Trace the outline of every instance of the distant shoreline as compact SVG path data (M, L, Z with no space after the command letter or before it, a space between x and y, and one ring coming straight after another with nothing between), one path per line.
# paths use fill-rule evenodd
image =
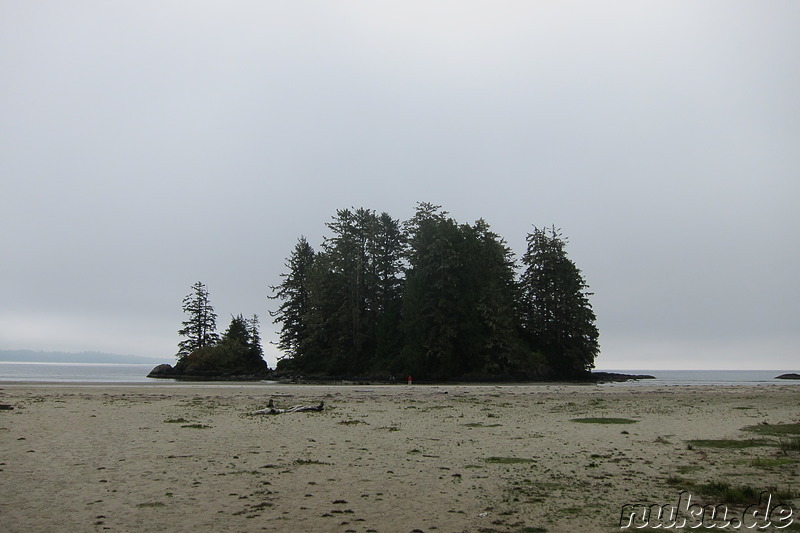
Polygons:
M61 363L66 364L70 363L93 364L157 364L164 359L132 355L125 355L103 352L85 351L79 352L43 351L27 350L0 350L0 362L17 363Z
M414 376L413 385L439 385L480 384L501 386L518 384L531 385L542 385L571 384L583 386L624 387L662 386L755 385L775 385L800 386L800 379L777 379L782 374L797 374L796 369L740 370L678 370L604 369L594 372L601 379L567 382L519 382L511 380L470 381L454 380L447 382L430 382L421 376ZM217 381L197 381L147 378L148 374L159 360L147 359L124 359L95 361L77 360L74 355L61 352L60 356L69 355L69 360L43 361L20 361L0 360L0 382L5 383L105 383L116 386L123 383L135 385L165 386L179 381L185 386L209 384ZM385 380L360 378L319 380L298 376L291 380L282 375L278 380L274 377L249 382L256 386L266 383L286 385L307 383L312 384L348 385L385 384ZM652 375L655 379L636 379L614 380L601 377L617 375L629 376ZM397 376L396 384L407 386L405 377ZM249 381L228 381L233 386L244 386ZM29 354L39 354L44 352L24 351ZM10 351L0 351L1 355Z

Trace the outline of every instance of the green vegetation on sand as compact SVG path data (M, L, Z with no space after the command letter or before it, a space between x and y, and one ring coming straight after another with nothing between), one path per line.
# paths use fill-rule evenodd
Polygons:
M636 420L624 418L598 417L588 417L586 418L577 418L571 419L571 421L581 423L604 424L631 424L639 422Z

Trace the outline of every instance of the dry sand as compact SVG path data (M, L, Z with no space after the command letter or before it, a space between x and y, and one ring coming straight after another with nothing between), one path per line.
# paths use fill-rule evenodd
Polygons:
M618 531L622 505L639 501L663 504L676 500L680 488L666 482L671 475L702 482L717 480L760 487L798 490L798 451L784 453L776 445L729 450L688 445L690 439L743 439L757 437L741 428L762 422L777 423L800 422L800 386L722 387L580 386L558 385L511 386L380 386L210 385L66 386L0 383L0 402L15 408L0 411L0 530L9 532L82 531L168 531L449 532ZM324 412L253 416L251 412L265 407L271 397L278 407L325 402ZM637 420L627 425L572 422L580 417L617 417Z

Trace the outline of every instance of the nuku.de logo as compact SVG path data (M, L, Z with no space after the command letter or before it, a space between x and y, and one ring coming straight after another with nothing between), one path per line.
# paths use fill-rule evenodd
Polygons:
M692 503L692 494L688 491L681 491L678 496L677 504L624 504L620 516L620 529L663 528L663 529L702 528L710 529L717 528L749 529L763 530L769 527L781 529L792 525L794 510L786 504L778 503L773 506L772 495L766 490L759 495L759 501L748 506L742 511L731 509L725 504L706 504Z

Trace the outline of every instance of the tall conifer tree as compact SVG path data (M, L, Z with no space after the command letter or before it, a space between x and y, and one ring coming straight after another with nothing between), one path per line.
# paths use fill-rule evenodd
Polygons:
M182 310L188 315L188 319L182 323L183 327L177 332L186 339L179 342L179 349L177 356L180 361L197 349L213 345L219 340L216 331L216 315L210 301L209 293L205 285L198 281L192 287L192 292L183 299Z
M310 333L309 326L310 298L310 277L316 258L316 254L305 238L301 235L285 265L288 271L280 276L284 279L280 285L270 287L274 294L269 298L283 301L275 312L270 312L274 323L281 323L281 331L277 345L290 359L302 360L306 354L306 350Z
M463 369L457 347L461 321L459 301L463 293L460 247L462 237L456 222L437 206L421 202L415 215L406 225L408 244L408 268L406 272L406 287L403 302L403 327L405 338L403 361L407 369L430 377L439 378L458 375Z
M522 259L524 269L520 281L520 307L522 326L533 348L546 356L552 369L558 377L574 378L584 376L594 365L594 359L599 354L598 333L595 323L595 315L589 300L591 294L580 270L568 257L565 249L566 241L556 227L546 229L536 229L527 236L527 249Z
M246 320L249 344L249 350L250 354L253 359L263 359L264 352L261 342L259 318L257 314L253 314L251 318Z

